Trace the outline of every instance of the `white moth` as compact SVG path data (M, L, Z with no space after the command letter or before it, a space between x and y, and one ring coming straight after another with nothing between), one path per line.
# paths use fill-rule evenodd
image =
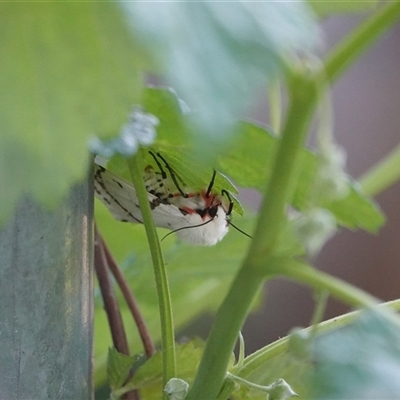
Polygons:
M184 192L177 183L176 176L169 166L165 163L172 176L173 184L161 167L161 172L155 172L152 167L148 166L143 174L154 221L157 227L165 228L177 233L178 237L183 241L195 245L209 246L214 245L222 239L228 231L229 219L232 209L232 201L227 202L225 198L212 192L212 188L215 176L215 172L208 188L199 192ZM95 194L101 200L116 219L121 221L139 223L143 221L135 188L132 184L117 176L99 165L95 164L94 179ZM159 166L161 166L156 157L152 154ZM176 188L173 192L174 184ZM164 161L162 157L158 155Z

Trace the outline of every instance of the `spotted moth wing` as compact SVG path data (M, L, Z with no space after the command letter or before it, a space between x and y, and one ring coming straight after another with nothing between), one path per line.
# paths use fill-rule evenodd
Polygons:
M135 188L132 184L100 166L95 163L94 174L95 178L94 183L96 197L98 197L116 219L121 221L142 223L143 221ZM155 224L158 227L174 230L187 224L185 216L178 207L172 204L165 203L158 197L148 192L148 197L152 211Z

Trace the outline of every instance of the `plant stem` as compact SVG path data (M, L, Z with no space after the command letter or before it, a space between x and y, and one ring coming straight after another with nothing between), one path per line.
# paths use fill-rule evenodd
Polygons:
M285 218L285 208L291 194L293 183L293 178L299 155L305 138L316 99L316 90L312 80L298 75L294 76L289 89L290 101L289 109L279 148L277 153L271 178L267 188L252 245L245 261L234 281L227 296L219 309L202 357L198 371L193 384L185 400L195 400L204 399L211 400L216 398L222 386L229 361L240 330L248 313L252 303L268 272L268 260L280 235Z
M289 259L283 261L278 259L276 261L270 263L270 268L283 277L290 278L297 282L301 282L307 284L307 286L315 288L317 290L324 290L328 291L330 295L353 307L372 307L379 304L379 300L360 289L348 283L295 260Z
M375 165L359 179L359 183L361 184L363 193L373 197L389 187L400 179L400 144L394 149L386 157Z
M281 84L279 80L271 82L271 87L268 92L269 93L270 113L270 123L273 131L276 135L280 134L282 118L282 103L281 88Z
M268 393L273 389L273 385L268 385L268 386L256 384L248 381L238 376L232 374L228 372L227 375L227 379L237 382L242 385L246 387Z
M96 228L95 229L95 259L94 264L104 305L104 307L108 320L114 347L122 354L129 355L129 351L127 339L118 303L109 275L107 261L101 239Z
M387 30L395 24L400 17L400 1L390 2L368 18L358 26L337 45L329 54L325 61L325 70L322 76L332 83L357 59L364 51Z
M314 300L316 304L315 307L311 320L310 324L313 328L311 334L313 337L316 332L316 327L323 319L326 309L327 302L329 297L329 292L325 289L321 289L319 288L314 291Z
M110 329L114 347L122 354L129 356L129 348L126 333L117 299L112 284L109 274L109 266L103 240L96 226L95 229L95 258L94 262L96 274L97 276L106 314L108 319ZM139 400L139 393L135 390L126 393L123 398L125 400Z
M264 365L273 358L278 356L288 350L289 335L270 344L263 348L258 350L246 358L243 366L240 371L235 371L235 374L245 379L258 368ZM314 328L318 335L324 334L341 328L347 326L360 316L362 311L354 311L322 322L316 325L306 328L301 332L310 333ZM396 311L400 311L400 300L396 300L385 303L382 303L377 306L379 310L384 309Z
M134 157L128 160L128 164L134 186L136 190L148 240L152 259L158 296L162 339L163 365L163 378L164 386L172 378L176 376L176 360L173 321L171 298L167 276L160 244L151 211L148 196L142 176L144 170L140 150Z
M312 77L296 75L289 84L290 103L282 136L274 163L272 174L266 190L263 202L261 206L260 215L254 235L254 239L247 257L247 262L253 266L264 264L265 256L271 255L274 247L278 241L284 223L286 219L286 208L291 196L297 174L299 154L302 149L316 101L317 95L317 89Z
M156 350L155 346L141 312L135 297L133 293L110 251L104 240L99 233L98 234L103 246L109 269L113 275L121 291L130 310L138 331L141 338L144 350L147 357L148 358L155 354Z
M292 278L297 282L301 282L305 283L309 286L319 290L323 289L328 291L333 296L347 304L356 307L374 308L380 304L379 300L366 292L348 283L324 273L295 260L288 260L284 262L277 262L274 268L277 271L284 277ZM400 330L400 320L396 315L390 314L386 314L386 317L392 321Z

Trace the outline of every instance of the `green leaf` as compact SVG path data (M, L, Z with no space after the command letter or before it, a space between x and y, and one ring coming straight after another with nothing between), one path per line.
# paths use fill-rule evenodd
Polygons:
M379 4L379 0L356 0L358 1L350 0L346 1L338 0L333 0L331 1L327 0L323 1L313 0L308 0L309 5L311 6L314 11L319 17L324 18L332 14L340 14L351 13L364 12L369 11L374 8Z
M134 45L120 11L115 3L81 2L75 4L55 1L22 3L8 2L0 4L0 51L3 55L0 68L0 156L2 163L0 170L0 186L8 188L1 197L0 212L0 222L8 218L20 196L28 194L47 206L55 206L72 184L83 179L87 171L90 159L87 148L88 138L95 133L104 136L116 131L126 120L131 105L137 100L141 79L135 67L142 63L143 58Z
M218 161L218 169L230 176L239 186L256 188L262 192L270 176L275 154L280 140L264 128L248 122L241 122L230 144L222 151ZM357 185L352 179L348 177L348 193L344 198L332 200L325 200L319 206L326 208L334 215L339 223L349 228L362 228L372 232L377 231L384 221L384 217L379 208L370 198L362 194ZM297 181L292 201L292 205L300 210L306 210L311 204L314 184L317 178L319 166L318 155L305 148L301 155L301 166L298 171Z
M179 98L177 94L172 89L165 87L156 87L148 86L143 90L140 101L140 105L145 111L154 115L159 119L160 123L157 129L156 145L161 148L167 148L171 147L176 149L183 153L188 151L190 139L190 133L187 127L188 122L185 120L188 114L188 110L183 100Z
M306 51L312 49L318 40L318 31L307 6L298 2L281 3L277 2L259 2L255 4L244 2L225 4L214 2L188 2L153 4L146 2L123 3L123 7L130 12L132 25L137 40L144 44L158 65L163 65L169 81L195 112L194 116L202 131L215 138L222 136L229 131L233 119L247 108L255 90L263 86L267 79L273 79L283 68L285 61L297 50ZM204 156L210 156L217 149L207 146L207 141L201 139L197 143L203 150L208 149Z
M107 372L108 382L112 390L115 390L119 388L124 384L128 377L131 368L135 360L135 357L131 357L118 352L115 348L109 348L108 354L107 365Z
M125 387L125 390L140 389L141 398L148 400L156 400L160 399L160 394L163 390L162 373L162 353L159 352L149 359L144 365L139 368L135 374L130 380ZM203 350L204 345L198 338L182 345L177 345L176 348L177 372L177 378L186 381L191 381L195 375Z
M399 323L375 311L366 311L360 319L350 326L322 337L316 342L315 368L311 381L311 398L316 399L380 399L399 398L400 384L398 377L400 373L400 342Z

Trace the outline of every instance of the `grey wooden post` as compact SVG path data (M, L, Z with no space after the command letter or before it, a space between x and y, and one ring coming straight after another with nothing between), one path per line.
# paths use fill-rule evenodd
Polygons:
M21 201L12 220L5 226L0 227L0 398L6 400L47 400L66 399L83 400L93 398L92 377L92 275L93 223L93 190L90 180L73 188L63 203L55 211L47 211L27 197Z

